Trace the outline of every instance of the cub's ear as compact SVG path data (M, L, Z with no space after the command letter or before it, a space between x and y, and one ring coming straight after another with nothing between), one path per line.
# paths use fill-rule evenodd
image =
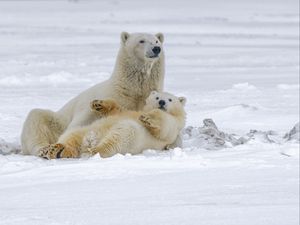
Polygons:
M164 35L161 33L157 33L155 36L158 38L161 43L165 42L164 41Z
M185 105L187 100L186 99L185 97L180 97L178 98L180 102L183 106Z
M128 39L130 35L128 32L122 32L121 35L121 39L124 44Z

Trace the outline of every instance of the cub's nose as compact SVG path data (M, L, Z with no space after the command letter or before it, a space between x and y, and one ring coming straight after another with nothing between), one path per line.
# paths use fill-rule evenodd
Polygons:
M152 50L154 54L158 55L160 53L161 49L159 46L155 46Z
M163 100L160 100L159 103L160 106L163 106L167 103Z

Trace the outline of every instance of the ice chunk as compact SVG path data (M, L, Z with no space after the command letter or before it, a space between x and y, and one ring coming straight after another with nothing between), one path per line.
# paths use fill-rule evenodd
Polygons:
M236 134L232 134L220 131L212 119L206 119L203 121L204 127L194 127L190 126L184 129L183 134L183 138L187 141L185 142L191 145L191 146L195 146L207 149L209 150L218 149L244 144L250 141L259 141L265 143L276 143L276 136L277 134L273 131L266 131L250 130L250 132L243 136L240 136Z
M289 132L285 134L284 138L288 141L293 140L295 140L299 142L300 140L299 136L300 126L299 121Z

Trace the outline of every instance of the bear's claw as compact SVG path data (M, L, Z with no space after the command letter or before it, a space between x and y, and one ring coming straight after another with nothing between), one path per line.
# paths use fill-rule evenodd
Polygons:
M56 144L52 144L40 149L38 155L38 156L43 158L46 159L50 159L61 158L62 156L62 154L65 148L63 144L59 144L60 143Z

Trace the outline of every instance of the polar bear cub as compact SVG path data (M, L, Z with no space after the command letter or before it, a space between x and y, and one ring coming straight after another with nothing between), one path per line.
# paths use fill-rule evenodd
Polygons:
M100 119L91 124L91 125L71 130L60 137L57 144L50 145L40 150L39 156L47 159L60 158L75 158L85 154L93 155L99 153L101 157L110 157L117 153L124 154L128 153L135 154L141 153L143 150L150 149L162 150L175 141L181 130L184 127L186 114L184 108L186 100L184 97L177 97L169 93L153 91L146 100L146 104L143 111L133 111L127 110L118 105L116 101L111 99L103 100L93 100L90 105L92 110Z

